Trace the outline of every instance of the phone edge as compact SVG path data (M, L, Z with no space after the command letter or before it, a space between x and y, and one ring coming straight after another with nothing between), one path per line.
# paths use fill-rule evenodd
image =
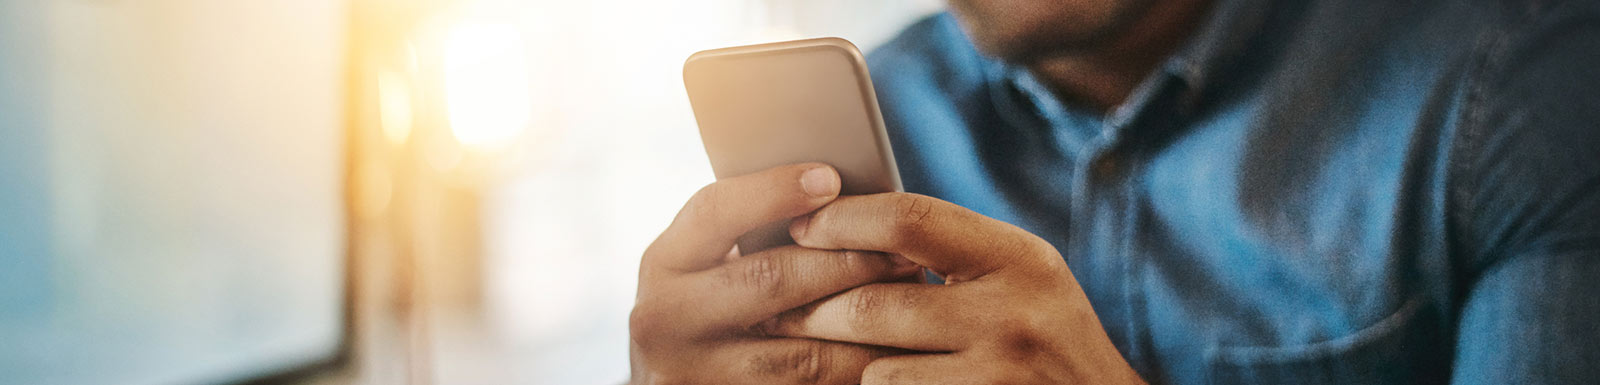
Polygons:
M736 54L745 54L790 49L817 47L831 47L844 52L850 59L852 68L857 76L857 87L868 107L869 118L874 129L875 145L884 156L879 159L891 178L894 192L905 192L897 162L877 98L871 75L864 56L856 45L846 39L834 37L815 38L746 45L705 50L695 52L685 59L681 80L687 85L687 70L694 61Z

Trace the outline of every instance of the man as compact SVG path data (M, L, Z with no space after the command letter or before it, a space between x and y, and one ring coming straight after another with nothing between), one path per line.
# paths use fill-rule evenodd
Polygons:
M907 190L914 193L839 197L837 175L824 165L793 165L717 182L700 191L644 255L638 301L631 321L636 383L1092 383L1463 383L1583 383L1600 377L1600 15L1589 2L1459 1L952 0L952 14L921 21L869 58ZM792 217L795 246L739 256L728 251L737 235L762 223ZM943 284L904 283L918 265L943 277Z

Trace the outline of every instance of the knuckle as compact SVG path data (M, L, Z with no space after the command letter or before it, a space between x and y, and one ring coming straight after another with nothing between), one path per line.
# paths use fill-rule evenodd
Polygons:
M890 301L897 301L904 305L905 297L897 298L890 292L877 285L869 285L855 289L850 295L846 296L846 316L850 327L857 331L867 330L875 327L881 322L878 317L884 312L884 308L892 304Z
M877 384L896 384L909 383L912 379L914 372L907 367L902 365L892 365L888 363L891 361L877 361L867 366L862 375L862 385Z
M1031 237L1009 237L1007 238L997 239L994 246L995 256L1004 258L1008 261L1025 261L1040 254L1046 249L1054 249L1047 245L1042 246L1038 244L1045 242Z
M1011 257L1022 265L1028 266L1033 271L1037 273L1032 276L1038 277L1035 283L1041 288L1055 287L1061 284L1072 280L1070 271L1060 253L1054 245L1036 236L1029 234L1016 248Z
M684 220L694 221L710 217L714 214L714 210L717 205L716 203L723 194L718 184L712 183L701 188L693 194L684 207L681 215Z
M1053 273L1065 269L1065 263L1054 245L1034 235L1023 232L1014 236L1002 236L992 237L987 245L993 263L986 264L988 270L972 272L974 276L985 275L999 269L1006 268L1017 271L1028 271L1027 276L1039 278L1023 282L1031 284L1046 285L1053 284L1056 279ZM1048 280L1039 274L1051 275Z
M768 297L776 296L782 292L786 283L784 277L784 264L781 259L767 256L748 258L741 268L724 270L722 278L728 286L747 288Z
M915 194L897 194L894 199L894 209L893 226L895 230L896 239L902 242L913 241L923 235L925 229L929 225L934 206L932 198Z
M826 350L820 342L811 341L806 343L800 348L752 355L746 365L753 378L777 378L790 379L794 383L818 383L823 379L825 372L824 365Z
M1007 316L995 327L997 337L993 339L997 345L997 350L1003 355L1009 358L1019 360L1025 360L1052 349L1051 341L1040 332L1039 324L1026 315Z
M802 383L818 383L822 381L826 372L826 366L828 350L822 343L809 343L796 360L794 368L795 378Z
M875 313L882 307L883 295L880 291L872 289L868 287L864 287L856 290L854 294L848 297L848 310L850 318L854 320L859 320L863 319L867 316Z
M645 307L641 306L635 306L631 312L629 318L629 336L632 342L640 347L641 350L648 351L653 350L657 343L660 335L662 325L659 315Z
M1047 257L1044 261L1055 261L1062 260L1059 252L1053 244L1028 232L1021 242L1021 252L1033 255L1039 255Z
M999 342L1001 350L1006 356L1013 358L1027 358L1041 351L1044 347L1044 342L1032 332L1012 330L1014 331L1003 332Z
M874 252L857 250L845 250L839 252L838 258L830 258L833 262L835 271L849 273L862 273L869 272L882 268L881 265L885 265L885 260L886 254Z

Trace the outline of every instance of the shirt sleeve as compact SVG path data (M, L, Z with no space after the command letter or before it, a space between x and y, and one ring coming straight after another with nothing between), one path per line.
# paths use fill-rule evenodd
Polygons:
M1464 268L1453 381L1460 384L1579 384L1600 380L1600 245L1600 20L1590 6L1558 5L1531 14L1493 38L1477 74L1470 82L1453 169L1455 245Z

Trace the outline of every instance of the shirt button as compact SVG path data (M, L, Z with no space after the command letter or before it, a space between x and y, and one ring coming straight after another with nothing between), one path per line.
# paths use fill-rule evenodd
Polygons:
M1096 160L1092 165L1092 169L1096 176L1102 179L1106 179L1115 176L1117 165L1115 159L1108 156Z

